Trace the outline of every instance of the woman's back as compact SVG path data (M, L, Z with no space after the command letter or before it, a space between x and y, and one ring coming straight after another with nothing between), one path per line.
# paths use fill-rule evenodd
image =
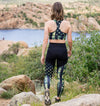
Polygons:
M70 33L70 30L71 26L69 21L63 20L54 20L56 19L48 21L45 23L45 35L48 35L49 41L49 42L54 43L65 43L66 39L66 35ZM44 41L46 38L45 36ZM67 37L68 39L68 36Z
M59 28L62 32L67 33L68 33L68 28L69 30L70 25L69 21L63 20L62 21ZM51 20L47 22L48 26L49 33L56 31L57 27L57 25L55 21L53 20Z

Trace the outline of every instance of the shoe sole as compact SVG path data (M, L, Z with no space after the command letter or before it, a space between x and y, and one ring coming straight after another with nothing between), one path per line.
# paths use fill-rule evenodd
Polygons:
M44 101L46 106L51 105L51 101L49 95L50 97L50 95L49 91L45 91L44 97Z

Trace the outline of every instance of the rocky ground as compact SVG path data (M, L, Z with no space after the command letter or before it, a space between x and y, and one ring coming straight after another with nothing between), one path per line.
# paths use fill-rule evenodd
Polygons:
M9 105L14 106L20 104L18 103L23 104L28 104L24 106L45 106L44 103L43 91L37 91L35 95L32 91L24 92L26 91L22 91L22 92L15 95L12 95L14 96L10 99L6 99L0 98L0 106L11 106ZM82 94L77 96L72 99L66 101L62 101L58 103L55 103L55 97L57 96L55 96L51 98L52 103L53 104L49 106L99 106L100 104L100 94L94 93L90 94ZM0 89L0 94L3 90L4 89L6 88L4 87L8 88L10 82L12 88L14 87L13 84L17 82L16 81L18 82L19 79L19 82L18 87L24 88L20 85L23 85L20 83L26 83L26 79L28 84L31 81L30 78L24 75L17 75L19 76L14 76L9 78L5 80L0 83L0 87L3 87L1 88ZM53 86L54 88L54 83L57 83L57 80L53 79L51 83L51 90L52 88ZM65 86L67 85L68 87L69 83L67 82L66 81ZM63 97L66 98L66 96L64 96L64 93L61 98L63 99ZM86 85L83 86L82 84L81 88L82 86L85 87ZM35 86L36 88L34 89L37 89L37 87ZM33 104L33 102L35 103L37 104ZM76 81L74 84L77 83ZM34 82L33 85L35 84ZM25 105L20 105L23 106ZM4 92L6 92L5 90Z
M0 106L7 106L9 104L10 100L11 99L6 99L0 98Z
M0 4L0 29L6 29L23 28L39 29L43 29L44 27L44 22L50 20L51 8L51 4L37 3L29 2L18 5L9 5L5 6ZM91 5L87 3L78 2L70 3L67 2L63 4L64 8L65 15L64 16L66 20L70 21L70 22L72 26L73 31L82 31L87 30L87 27L91 26L91 25L95 27L91 28L92 30L96 29L100 30L100 16L99 11L100 13L100 7L95 5ZM90 17L92 17L92 22L90 18Z

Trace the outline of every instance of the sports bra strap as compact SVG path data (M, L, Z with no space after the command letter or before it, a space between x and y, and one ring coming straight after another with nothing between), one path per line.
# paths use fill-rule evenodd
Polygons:
M61 21L53 20L56 22L57 28L58 29L59 28L62 21L61 19Z

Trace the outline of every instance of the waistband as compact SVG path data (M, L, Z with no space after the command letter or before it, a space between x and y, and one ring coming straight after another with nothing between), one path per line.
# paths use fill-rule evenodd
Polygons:
M56 46L61 47L65 47L67 45L64 43L49 43L49 46L54 46L52 47Z

